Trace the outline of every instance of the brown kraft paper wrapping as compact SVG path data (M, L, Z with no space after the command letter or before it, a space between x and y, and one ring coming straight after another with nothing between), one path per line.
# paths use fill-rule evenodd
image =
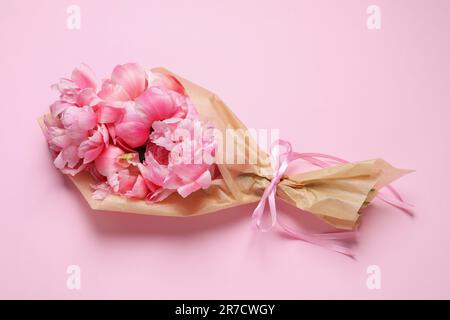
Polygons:
M237 136L234 153L248 159L251 154L256 157L257 161L246 161L242 164L216 164L220 173L220 178L214 180L208 189L197 191L184 198L175 193L159 203L150 204L144 200L129 199L116 195L109 195L103 200L93 200L91 185L96 183L87 171L69 177L84 197L92 209L152 215L185 217L209 213L228 208L259 201L262 194L270 182L272 175L272 170L267 154L263 152L253 143L243 143L249 139L246 128L225 103L213 93L162 68L156 68L155 71L171 74L182 83L199 113L202 120L211 122L224 138L226 129L233 129ZM309 212L321 218L338 229L353 229L358 225L359 211L365 202L373 199L379 189L406 174L410 170L396 169L382 159L374 159L290 175L284 175L277 187L277 197L282 200L298 208ZM221 152L226 155L226 145Z

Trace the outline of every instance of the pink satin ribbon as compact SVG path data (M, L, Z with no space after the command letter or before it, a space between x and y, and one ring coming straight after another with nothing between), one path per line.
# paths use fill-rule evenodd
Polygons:
M324 247L351 257L355 256L349 248L339 243L339 240L354 239L356 235L355 231L332 232L326 233L315 233L303 232L291 229L277 219L276 200L276 192L277 186L291 162L298 159L302 159L313 165L323 168L329 167L336 163L342 164L349 163L348 161L329 155L317 153L299 153L293 152L290 142L282 140L278 140L272 146L269 154L272 168L274 173L270 183L265 190L259 202L252 215L252 219L256 228L264 232L268 231L276 225L280 226L285 233L294 238ZM412 215L412 205L405 202L397 191L392 186L388 185L385 187L393 194L394 199L383 193L378 192L377 197L383 201ZM269 203L271 222L268 227L262 227L262 221L267 200ZM328 162L320 159L326 159Z

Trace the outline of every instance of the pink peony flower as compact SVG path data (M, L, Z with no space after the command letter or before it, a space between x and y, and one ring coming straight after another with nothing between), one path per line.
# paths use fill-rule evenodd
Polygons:
M64 173L74 175L86 168L86 164L90 163L101 153L103 149L109 142L109 136L106 127L98 124L96 111L92 107L100 101L96 94L96 83L94 74L89 67L84 64L79 67L74 69L70 79L63 78L53 87L60 92L60 99L55 102L50 106L51 118L47 118L45 123L47 128L46 136L50 148L55 158L54 165Z
M55 117L59 116L63 111L72 106L76 106L81 107L87 105L93 105L99 101L96 92L96 80L93 72L87 65L83 64L73 70L70 79L63 78L56 84L51 87L60 92L60 99L53 103L50 107L51 115Z
M97 124L96 115L92 108L87 106L83 107L75 107L71 106L62 112L57 118L47 119L46 124L47 130L46 135L48 144L55 158L54 163L56 167L66 174L74 175L84 169L86 164L91 162L102 152L104 147L108 145L109 141L109 137L108 132L105 126Z
M160 191L158 193L152 194L148 200L153 201L159 201L176 191L182 196L185 197L198 190L208 188L211 183L211 167L214 158L216 146L212 126L208 124L203 124L200 120L186 119L177 120L171 119L163 121L158 121L153 124L154 131L150 136L150 141L145 156L145 163L137 165L143 177L159 187Z
M78 149L78 156L83 159L83 163L86 164L91 162L95 160L109 144L109 136L108 131L104 125L98 125L97 130L92 133L93 134L87 138L89 139L82 141Z

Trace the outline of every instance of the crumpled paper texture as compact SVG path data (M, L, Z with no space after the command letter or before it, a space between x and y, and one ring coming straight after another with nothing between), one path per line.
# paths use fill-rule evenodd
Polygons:
M186 217L203 214L258 201L271 180L272 172L268 155L257 148L255 143L242 143L250 138L245 135L246 127L220 98L213 93L181 77L161 68L156 68L155 71L172 74L182 83L199 113L202 120L212 122L217 130L225 134L225 129L236 129L235 133L242 135L234 146L236 155L240 153L247 160L252 152L258 158L256 164L249 164L249 160L242 164L217 164L221 177L214 180L208 189L198 191L184 198L175 193L161 202L150 204L143 200L134 200L115 195L109 195L102 201L92 199L92 184L96 183L89 173L83 172L73 177L68 176L84 197L92 209L152 215ZM379 189L411 171L400 169L396 169L381 158L353 163L333 166L328 168L284 176L278 185L277 192L278 198L315 215L339 229L354 229L358 224L361 208L365 202L371 201ZM222 151L226 155L226 145Z

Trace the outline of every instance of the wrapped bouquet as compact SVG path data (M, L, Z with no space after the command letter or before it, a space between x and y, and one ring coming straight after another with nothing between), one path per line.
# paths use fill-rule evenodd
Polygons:
M359 222L361 210L376 197L404 210L410 210L409 206L389 184L410 171L397 169L380 159L351 163L335 157L322 154L293 152L289 143L281 140L274 141L269 152L262 150L243 124L216 95L164 69L146 69L134 63L115 66L110 78L99 86L91 69L84 64L74 70L69 78L63 78L53 86L59 93L59 99L50 106L50 113L42 117L40 122L56 167L70 178L93 209L145 214L185 217L208 213L249 203L258 203L253 214L254 225L265 231L276 225L295 238L329 247L344 254L351 255L351 250L335 241L351 237ZM340 230L336 232L313 234L292 230L277 219L276 198L315 215ZM299 159L319 167L319 170L286 174L289 163ZM267 226L263 226L262 219L268 201L271 220ZM379 190L384 187L392 193L388 196Z

